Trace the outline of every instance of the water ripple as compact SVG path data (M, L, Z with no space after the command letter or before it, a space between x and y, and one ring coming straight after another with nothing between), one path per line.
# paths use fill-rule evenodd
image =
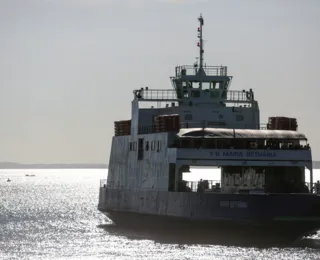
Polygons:
M0 171L1 176L0 183L0 259L52 259L56 260L61 259L127 259L170 260L177 259L181 260L186 259L217 259L221 260L230 259L251 260L270 259L288 259L292 260L301 259L320 259L320 252L317 248L304 247L269 247L265 248L216 245L206 245L168 242L155 240L133 231L112 229L105 217L96 210L98 195L99 180L104 171L100 170L36 170L31 172L36 177L25 177L27 171L19 171ZM317 237L304 239L304 246L317 245ZM5 182L8 177L13 182Z

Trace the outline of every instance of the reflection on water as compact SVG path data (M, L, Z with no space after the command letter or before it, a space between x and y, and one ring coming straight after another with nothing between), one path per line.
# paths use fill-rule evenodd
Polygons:
M88 259L180 259L252 259L256 260L263 259L319 259L318 236L302 240L297 244L281 245L269 242L263 245L259 245L245 234L227 234L218 237L209 237L212 241L208 245L203 236L198 240L190 235L187 230L176 233L165 231L159 232L130 230L109 225L104 215L97 211L97 207L99 180L105 174L105 170L43 170L27 171L21 170L11 171L0 170L0 259ZM24 175L35 174L32 178ZM6 182L9 177L12 182Z
M226 246L243 247L268 248L272 247L287 248L311 246L312 247L317 246L317 242L320 241L313 238L299 238L294 241L290 240L290 238L285 239L276 237L276 235L272 237L261 232L254 232L250 230L241 229L243 230L220 229L213 232L200 232L196 233L187 229L172 230L163 228L155 230L147 229L124 227L118 226L109 222L108 224L102 224L97 226L104 230L109 234L112 234L118 236L123 236L129 239L135 239L142 240L146 239L154 241L158 243L169 244L191 245L195 244L202 245L215 245Z

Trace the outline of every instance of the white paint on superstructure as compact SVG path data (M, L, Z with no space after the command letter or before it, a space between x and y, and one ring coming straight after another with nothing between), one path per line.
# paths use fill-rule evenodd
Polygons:
M113 137L108 173L108 180L107 187L113 189L136 190L168 190L168 184L169 162L176 162L175 153L168 152L168 141L169 133L155 133L153 134L139 135L135 137L133 136L121 136ZM138 160L139 139L143 139L143 159Z

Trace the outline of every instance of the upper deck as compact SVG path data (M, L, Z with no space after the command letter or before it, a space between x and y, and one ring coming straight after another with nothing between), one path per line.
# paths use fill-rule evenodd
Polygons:
M200 25L198 29L198 36L199 58L197 62L192 65L184 65L175 67L175 75L170 77L173 89L150 89L147 87L134 90L134 98L132 104L132 117L130 123L124 132L133 136L144 134L157 133L155 119L165 115L177 115L179 118L179 129L186 128L201 128L212 129L216 128L221 133L222 129L226 129L223 133L229 133L232 138L236 138L231 134L235 134L235 129L238 129L257 130L256 134L265 139L272 138L272 131L261 131L261 129L267 128L266 125L262 128L260 122L260 115L258 102L255 98L253 90L229 90L233 77L229 75L227 66L208 66L203 63L203 40L202 36L203 18L199 17ZM151 107L145 108L140 108L139 105L151 103ZM186 135L184 135L179 138L184 139L190 138ZM286 130L297 130L290 128ZM167 129L169 133L172 129ZM216 132L215 136L220 136ZM166 127L161 126L163 130ZM252 135L252 138L258 138ZM157 105L156 109L153 104Z
M203 56L204 52L203 45L203 18L199 17L198 37L199 59L192 65L184 65L175 67L175 75L170 78L173 89L150 89L148 87L137 89L133 91L134 97L132 104L131 133L136 134L141 133L140 128L145 128L153 125L154 118L161 115L172 114L178 114L182 123L199 126L197 122L201 122L200 126L215 126L229 128L254 129L258 129L260 124L259 106L252 89L246 90L230 90L230 88L233 77L229 75L227 66L207 66L203 61Z
M140 89L134 90L134 99L140 102L180 102L185 98L178 98L177 95L176 90L172 89L154 89L144 88ZM248 96L248 91L230 90L226 93L226 98L222 101L230 106L239 106L256 107L258 106L257 101L253 100L249 94ZM191 89L187 92L189 96L196 98L197 89ZM215 98L214 95L210 95L210 98L213 102Z
M175 77L194 76L195 76L198 74L199 70L198 71L198 66L192 65L183 65L181 66L177 66L175 69ZM205 66L207 65L203 66L203 70L206 76L228 76L227 71L227 66Z

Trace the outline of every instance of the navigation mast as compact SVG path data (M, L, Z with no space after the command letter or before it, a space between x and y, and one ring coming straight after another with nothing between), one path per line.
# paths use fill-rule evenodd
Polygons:
M203 45L202 28L204 24L204 20L203 19L202 14L200 14L200 18L199 16L198 20L200 24L200 26L198 28L198 36L199 40L198 44L197 44L200 49L200 70L204 69L203 68L203 54L204 52Z
M200 49L200 60L199 69L197 74L200 76L205 76L205 73L203 67L203 52L204 54L203 45L202 28L204 24L204 21L201 13L200 16L198 19L198 20L200 24L198 28L198 35L199 41L197 45ZM202 80L199 80L199 88L202 89Z

